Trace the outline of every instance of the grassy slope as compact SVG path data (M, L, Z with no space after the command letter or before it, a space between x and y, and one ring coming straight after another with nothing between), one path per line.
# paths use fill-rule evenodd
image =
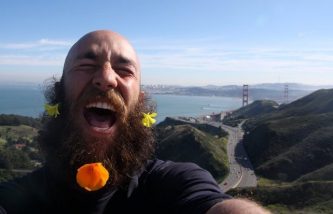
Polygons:
M40 123L37 119L18 115L5 115L1 114L0 117L0 182L8 180L22 175L22 173L18 173L10 171L10 169L31 169L35 167L37 162L40 161L40 157L35 139L38 133L38 127L40 127ZM13 144L17 144L18 143L24 144L27 146L21 149L16 149Z
M321 90L283 107L276 112L257 118L250 120L245 124L246 132L244 138L245 146L250 158L258 173L272 179L278 179L292 181L303 175L311 172L333 162L333 90Z
M257 100L252 103L233 112L233 116L236 117L243 117L247 118L252 117L259 115L276 111L276 109L278 105L275 101L267 100Z
M37 129L26 125L19 125L17 126L0 126L0 138L6 141L6 139L12 139L16 141L17 139L22 138L26 139L31 140L37 135L38 131Z
M328 90L320 90L308 96L287 105L282 106L274 113L260 115L247 121L245 125L246 132L245 139L245 145L251 160L256 168L256 172L263 176L277 180L260 179L258 188L248 188L231 190L229 193L236 196L251 198L258 201L276 213L332 213L333 207L333 93L333 89Z
M207 170L220 182L228 173L226 146L227 141L226 138L206 132L198 129L188 124L183 125L175 125L161 126L157 128L158 144L156 154L158 158L184 162L193 162Z
M290 116L301 116L311 114L319 114L323 113L332 112L333 108L333 89L321 89L323 90L319 90L292 103L283 107L276 116L283 116L281 117Z
M307 137L299 141L296 145L289 147L288 150L269 160L257 167L257 172L262 175L269 178L293 181L301 176L316 170L325 166L328 164L333 163L333 145L332 141L333 137L333 126L329 127L326 127L310 133ZM333 180L333 177L330 178Z
M223 123L230 126L236 126L244 119L252 118L253 117L257 116L261 116L268 113L275 112L278 105L275 101L267 100L257 100L250 104L235 111L230 115L226 116L223 120Z
M333 209L333 181L326 182L316 182L294 183L287 184L281 185L276 185L260 186L256 188L252 188L234 189L229 191L228 193L234 196L239 197L243 197L248 198L254 200L258 202L264 206L270 209L275 213L330 213Z
M301 177L297 180L297 182L312 181L326 181L333 180L333 163L331 163L321 168L307 174Z
M221 137L225 137L228 135L226 131L225 131L219 127L215 127L211 125L207 124L194 123L190 122L183 121L168 117L164 120L164 121L158 124L158 128L160 128L169 126L184 125L186 124L191 126L194 127L199 130L215 136Z
M24 116L19 115L7 114L0 114L0 126L12 126L25 125L30 126L36 128L41 128L41 123L40 119Z

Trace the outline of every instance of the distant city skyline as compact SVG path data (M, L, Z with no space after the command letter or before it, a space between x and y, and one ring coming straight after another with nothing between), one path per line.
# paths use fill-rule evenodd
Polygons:
M89 31L100 29L111 29L127 37L138 52L142 67L142 85L177 85L192 86L271 83L300 83L314 85L333 85L333 30L331 26L333 2L328 0L302 0L286 1L261 0L245 1L238 0L176 1L158 2L151 0L137 2L129 1L95 0L94 4L80 1L64 1L48 2L33 0L28 3L15 0L6 3L2 1L3 9L0 21L1 32L0 37L0 84L11 82L28 82L41 83L46 79L53 76L60 77L65 56L71 46L76 40Z

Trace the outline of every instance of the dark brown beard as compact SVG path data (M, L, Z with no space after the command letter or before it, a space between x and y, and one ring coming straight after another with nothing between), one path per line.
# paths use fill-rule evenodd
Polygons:
M127 184L131 176L138 170L143 167L145 163L153 154L155 147L153 132L150 128L143 127L141 122L142 118L142 112L152 112L152 107L147 99L139 102L134 109L128 111L127 116L121 115L123 121L119 127L117 137L99 138L84 135L83 131L76 125L75 116L76 106L80 105L86 99L91 99L91 95L95 93L95 91L86 96L82 95L83 99L75 104L69 104L62 101L61 115L57 118L46 121L44 128L40 133L39 138L39 142L43 152L45 153L47 167L49 167L54 175L60 179L77 187L75 180L76 170L85 163L102 162L109 172L110 178L107 185L116 186L122 186ZM109 96L100 94L97 96ZM119 110L124 107L118 106ZM57 94L53 90L51 93Z

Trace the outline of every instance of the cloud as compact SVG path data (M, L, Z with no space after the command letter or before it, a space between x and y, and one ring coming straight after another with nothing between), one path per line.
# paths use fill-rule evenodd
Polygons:
M12 43L4 44L0 44L0 48L7 49L30 49L42 47L47 47L45 46L52 47L63 47L65 48L70 47L73 43L72 41L62 40L56 40L44 39L40 39L40 40L32 42L18 43Z
M38 41L40 44L44 45L48 45L63 46L68 47L74 44L73 43L72 41L56 40L42 39Z
M0 65L7 65L14 66L18 65L39 66L62 66L63 64L68 50L73 43L72 41L66 40L41 39L33 42L18 42L14 43L0 44Z
M0 65L18 65L37 66L62 66L64 62L65 56L55 56L51 57L47 56L39 56L19 55L0 55Z
M173 44L169 41L157 43L136 44L139 51L139 55L143 69L152 68L156 70L163 69L180 69L186 71L201 70L207 72L227 72L232 71L245 72L259 72L263 73L282 72L333 72L333 50L328 47L319 47L311 49L286 47L275 48L275 47L240 47L230 45L226 45L222 42L218 43L216 41L210 42L202 43L194 44L196 43L186 41L180 42L178 41Z

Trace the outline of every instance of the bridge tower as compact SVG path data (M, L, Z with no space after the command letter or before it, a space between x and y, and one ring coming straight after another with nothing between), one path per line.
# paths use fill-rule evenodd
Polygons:
M284 103L286 104L290 101L288 100L289 98L289 94L288 96L289 90L288 84L285 84L284 87Z
M248 105L248 95L249 97L248 85L243 85L243 100L242 105L243 107L247 105Z

